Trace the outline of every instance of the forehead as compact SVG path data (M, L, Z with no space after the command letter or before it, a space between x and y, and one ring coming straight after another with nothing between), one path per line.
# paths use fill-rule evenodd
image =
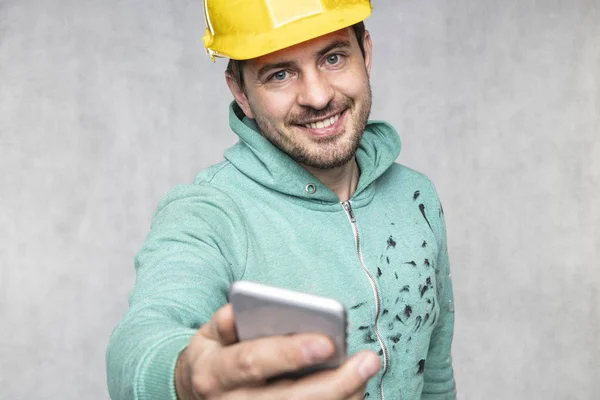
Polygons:
M349 27L295 45L254 59L248 60L248 65L252 67L259 68L263 65L297 60L308 57L312 57L321 50L335 42L340 40L350 42L351 46L359 45L351 27Z

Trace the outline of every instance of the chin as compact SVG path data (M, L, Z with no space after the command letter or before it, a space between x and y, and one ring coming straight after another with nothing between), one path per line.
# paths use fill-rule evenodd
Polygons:
M308 158L302 162L304 164L310 167L321 169L331 169L341 167L347 164L354 159L355 152L347 152L349 153L339 155L336 157L316 156Z

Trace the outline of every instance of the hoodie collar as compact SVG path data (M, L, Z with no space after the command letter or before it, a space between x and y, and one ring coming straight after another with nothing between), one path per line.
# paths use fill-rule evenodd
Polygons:
M332 204L339 205L339 199L336 194L305 169L261 135L255 121L246 117L235 101L230 104L230 127L239 137L239 142L225 152L225 158L242 173L258 183L268 188L292 197L297 201L307 201L314 204ZM370 201L373 194L372 183L379 177L394 163L400 152L401 145L399 137L395 129L387 123L382 121L369 121L367 125L356 154L357 161L361 171L357 189L351 200L356 204Z

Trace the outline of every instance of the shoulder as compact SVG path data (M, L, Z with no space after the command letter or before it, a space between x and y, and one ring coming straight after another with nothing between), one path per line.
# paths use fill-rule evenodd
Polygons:
M432 228L441 241L445 236L445 232L444 211L438 193L434 184L430 178L424 174L401 164L394 163L380 179L378 186L380 189L397 198L403 199L403 201L417 204L421 212L426 214Z
M227 160L210 166L200 171L196 176L192 184L179 184L172 188L162 199L159 205L159 210L172 203L183 200L197 198L210 197L214 197L220 200L227 200L228 196L227 191L221 183L229 180L227 176L231 174L235 168Z
M235 169L232 164L228 161L222 161L222 162L212 165L204 169L197 174L194 181L195 184L210 183L217 183L223 176L228 174L232 172L232 169Z
M220 175L227 175L229 169L234 168L227 162L221 162L205 169L197 175L193 183L176 185L163 196L159 203L153 219L153 223L166 219L174 222L183 223L198 218L204 220L213 220L225 218L230 219L242 219L241 213L237 204L225 186L219 183L228 180Z
M380 179L380 184L392 186L396 188L402 188L407 191L412 191L415 196L423 196L439 202L439 199L434 185L431 179L423 173L398 163L393 163L386 172Z

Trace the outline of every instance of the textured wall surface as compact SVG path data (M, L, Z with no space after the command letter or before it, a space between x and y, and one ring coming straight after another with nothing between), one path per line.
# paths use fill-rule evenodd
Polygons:
M596 0L438 0L422 1L374 0L375 12L367 24L374 38L374 118L387 119L398 128L404 145L399 161L428 174L436 183L446 210L457 307L457 321L454 356L460 399L600 399L600 2ZM134 282L133 257L145 238L153 212L161 196L176 183L189 182L197 171L221 159L223 150L237 140L227 127L228 94L223 78L224 60L214 65L204 56L201 42L204 26L200 0L0 0L0 399L106 399L104 352L111 331L127 308L127 296Z

